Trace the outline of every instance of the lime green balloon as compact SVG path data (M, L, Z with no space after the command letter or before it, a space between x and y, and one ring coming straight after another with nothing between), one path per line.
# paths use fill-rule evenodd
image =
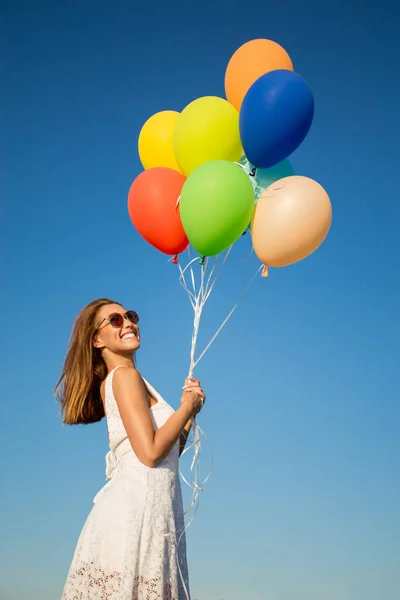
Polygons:
M201 165L192 172L184 184L180 198L180 216L184 230L191 244L198 253L205 256L213 256L220 253L236 241L243 233L251 220L254 209L254 194L253 187L248 177L241 167L231 162L223 160L214 160Z

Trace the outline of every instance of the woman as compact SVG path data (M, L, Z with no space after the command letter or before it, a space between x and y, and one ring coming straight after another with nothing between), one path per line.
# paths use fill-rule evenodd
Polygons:
M190 430L190 421L202 408L205 396L198 380L192 377L186 380L179 409L175 411L139 373L135 365L135 352L140 348L139 316L110 299L100 299L92 302L81 311L75 322L66 359L55 392L66 424L92 423L106 417L110 450L106 457L106 476L109 481L94 498L94 505L81 532L63 591L62 600L190 600L182 496L179 478L178 461Z

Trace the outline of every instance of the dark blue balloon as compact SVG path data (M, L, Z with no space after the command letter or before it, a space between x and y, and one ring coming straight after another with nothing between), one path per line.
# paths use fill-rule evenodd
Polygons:
M245 95L240 111L239 121L240 133L243 148L249 162L260 168L268 168L287 158L302 143L310 128L314 113L314 100L313 95L306 81L297 73L286 70L275 70L263 75L253 83Z

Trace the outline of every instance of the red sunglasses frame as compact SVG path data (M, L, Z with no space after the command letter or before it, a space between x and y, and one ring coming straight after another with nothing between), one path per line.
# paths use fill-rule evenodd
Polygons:
M133 310L129 310L123 314L118 312L114 312L109 315L102 320L99 324L95 331L95 334L99 330L102 323L106 320L109 322L106 324L111 324L111 326L117 329L122 327L125 319L126 319L132 323L138 324L139 320L139 316L137 312ZM122 321L120 325L116 325L111 322L111 319L116 316L122 318ZM129 315L133 315L131 319Z

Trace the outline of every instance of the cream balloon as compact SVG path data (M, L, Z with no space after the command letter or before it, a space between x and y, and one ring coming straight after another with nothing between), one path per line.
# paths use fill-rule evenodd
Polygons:
M261 262L267 266L276 267L286 266L302 260L316 250L324 240L328 233L332 219L332 209L329 196L321 185L312 179L302 176L290 176L279 180L269 186L261 195L258 200L251 226L251 231L254 250Z

